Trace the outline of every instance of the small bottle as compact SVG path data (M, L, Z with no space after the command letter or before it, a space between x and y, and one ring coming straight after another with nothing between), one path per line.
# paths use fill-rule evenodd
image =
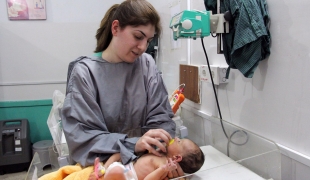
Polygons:
M176 90L173 94L171 99L170 100L170 104L172 108L173 113L175 114L179 108L180 104L184 101L185 97L182 93L183 93L183 89L179 90Z

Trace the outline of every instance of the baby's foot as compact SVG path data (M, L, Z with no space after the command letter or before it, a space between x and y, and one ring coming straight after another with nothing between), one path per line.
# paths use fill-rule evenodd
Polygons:
M98 157L95 159L94 166L94 172L91 173L88 180L97 180L104 175L105 171L105 169L100 163L100 159Z

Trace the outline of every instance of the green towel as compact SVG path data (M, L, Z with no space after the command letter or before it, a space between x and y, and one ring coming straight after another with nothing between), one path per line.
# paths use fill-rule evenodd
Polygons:
M223 34L223 48L224 54L226 61L229 66L226 76L227 79L229 76L230 68L237 69L247 78L252 78L255 70L257 67L260 61L266 59L270 54L270 50L271 38L268 25L269 25L270 18L267 9L267 5L266 0L235 0L231 1L221 1L221 6L220 8L221 14L229 10L234 18L230 21L230 29L228 34ZM213 11L212 7L216 7L216 2L213 0L204 0L205 5L207 10Z

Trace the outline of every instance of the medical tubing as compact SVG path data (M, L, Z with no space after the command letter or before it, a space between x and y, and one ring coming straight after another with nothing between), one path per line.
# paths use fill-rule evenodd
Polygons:
M206 52L203 40L203 38L201 38L202 46L205 54L208 67L212 84L213 89L217 105L218 111L219 113L221 126L225 135L228 140L227 147L227 155L229 158L229 143L235 144L236 145L241 146L247 143L248 141L248 134L244 131L242 130L246 135L247 138L245 142L243 143L236 143L231 140L232 136L236 133L241 131L239 130L237 130L232 133L231 136L228 136L225 130L223 123L223 121L219 104L216 91L215 88L214 82L212 76L211 70L208 57Z
M231 134L227 143L227 156L229 157L230 156L229 145L230 142L236 145L240 146L245 145L248 141L249 137L248 139L248 135L246 131L241 130L237 130L235 131ZM241 132L242 131L245 135L246 133L246 139L244 143L239 143L241 144L235 143L231 140L234 134L238 133L236 132Z
M209 71L210 75L210 77L212 84L213 89L216 101L219 114L220 118L221 125L224 133L227 139L229 138L227 134L223 125L221 112L218 100L217 95L215 88L214 82L212 76L211 70L208 57L206 52L203 40L203 38L201 38L202 45L206 58Z

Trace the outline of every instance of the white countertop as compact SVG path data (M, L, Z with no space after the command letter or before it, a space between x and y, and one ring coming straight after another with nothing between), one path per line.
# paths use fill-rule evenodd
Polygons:
M194 174L187 176L188 179L193 180L228 180L264 180L264 179L245 167L236 162L219 151L211 146L202 146L201 148L205 155L205 160L204 164L199 171ZM178 178L174 180L177 180L181 178Z

